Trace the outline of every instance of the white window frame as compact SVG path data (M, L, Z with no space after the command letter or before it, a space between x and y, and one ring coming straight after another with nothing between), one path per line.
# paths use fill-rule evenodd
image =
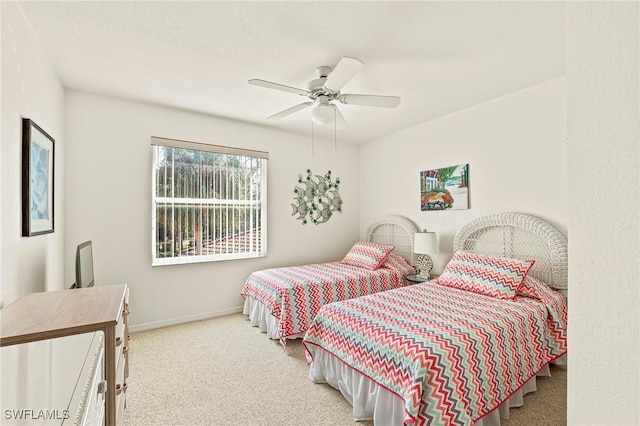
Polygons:
M151 170L152 178L151 195L152 199L151 206L152 213L151 222L151 246L152 266L219 261L238 259L267 257L267 168L268 152L188 141L152 136L151 141L153 157ZM209 255L197 254L189 254L170 257L156 257L157 249L157 203L190 205L195 206L209 206L213 205L226 206L243 205L247 206L256 205L261 206L259 227L260 235L251 236L251 241L255 238L259 238L260 246L256 251L233 252ZM219 199L215 198L188 198L160 197L156 195L156 179L157 155L159 147L181 149L247 157L251 157L260 162L261 174L260 190L261 200L250 199L244 200Z

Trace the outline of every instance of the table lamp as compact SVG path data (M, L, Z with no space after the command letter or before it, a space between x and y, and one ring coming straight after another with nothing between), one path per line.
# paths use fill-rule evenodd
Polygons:
M438 242L436 232L427 232L425 231L420 233L415 233L414 248L414 253L418 254L416 260L418 269L419 269L418 277L429 279L430 277L430 272L433 266L432 260L429 256L429 254L434 254L438 252Z

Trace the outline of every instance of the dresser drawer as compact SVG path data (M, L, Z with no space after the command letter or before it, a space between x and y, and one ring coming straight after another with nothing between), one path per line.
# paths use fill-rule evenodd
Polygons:
M120 360L117 371L117 377L118 377L115 390L116 396L116 408L117 412L116 417L118 420L116 424L121 426L124 412L126 397L127 386L126 379L124 376L126 364L124 358Z
M91 426L104 424L106 387L107 383L105 379L104 334L99 332L96 335L94 344L85 363L86 377L81 376L78 383L80 394L75 419L71 418L62 423L64 426L69 425Z
M117 358L116 377L116 384L115 382L116 395L125 390L127 386L126 381L125 373L126 361L124 353L123 352L118 360Z
M125 381L129 376L129 342L127 342L127 346L123 346L123 352L125 365L124 366L124 375Z
M125 321L121 318L120 322L117 324L115 336L116 336L116 356L115 358L117 362L122 356L123 352L123 348L128 345L128 337L126 331Z
M124 411L126 404L126 388L124 388L121 393L119 393L116 397L116 403L117 411L116 420L117 418L116 424L119 425L123 425Z
M99 383L104 383L104 335L101 331L63 337L3 347L0 352L0 361L2 374L1 387L2 424L33 426L38 425L104 425L104 384L101 388Z
M129 315L130 311L129 304L129 291L128 288L125 294L124 307L122 315L124 322L125 327L124 332L124 340L123 353L124 357L125 365L124 375L125 379L129 377L129 349L130 345L129 324Z

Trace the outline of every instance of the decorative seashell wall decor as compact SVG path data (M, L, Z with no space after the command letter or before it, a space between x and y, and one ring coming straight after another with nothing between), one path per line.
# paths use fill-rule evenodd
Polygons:
M317 224L323 223L329 220L332 216L334 211L341 212L343 203L338 191L341 180L337 177L333 183L330 170L324 176L318 175L314 175L308 168L306 179L300 173L298 176L298 183L303 185L294 187L294 201L291 205L293 209L292 216L298 215L297 219L302 220L302 224L306 224L310 222Z

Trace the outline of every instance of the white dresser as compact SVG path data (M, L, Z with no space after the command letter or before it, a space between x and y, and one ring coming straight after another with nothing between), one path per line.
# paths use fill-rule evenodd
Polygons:
M93 332L9 346L0 348L0 356L2 391L1 398L2 412L1 425L103 425L105 413L105 394L106 388L104 358L104 332Z
M49 382L62 383L60 376L78 378L73 392L82 391L87 382L80 378L83 370L78 370L79 365L88 365L87 354L89 343L77 343L79 349L57 349L58 339L98 332L103 336L103 373L107 384L99 385L100 381L93 383L104 397L104 420L100 423L109 426L118 426L123 424L129 366L129 333L128 326L129 306L128 285L118 284L49 292L30 293L6 306L1 310L0 345L2 352L12 346L41 343L28 349L29 353L43 352L50 363L34 364L34 368L27 368L22 360L24 356L8 351L14 357L18 375L12 385L7 385L7 392L16 398L14 404L36 395L47 394L41 388L50 389L53 385ZM39 403L49 403L47 407L33 406L17 407L29 410L45 408L56 409L53 399L47 402L57 392L51 392L52 396L46 396L41 399L27 399ZM3 391L1 424L14 417L10 406L6 406ZM14 414L26 413L30 417L42 415L47 416L55 415L44 412L18 411ZM99 413L91 413L92 401L90 397L87 402L87 422ZM77 356L84 360L71 362L68 353L80 352ZM76 412L75 407L69 406L67 414L71 418ZM2 385L5 390L4 367L3 360ZM76 343L61 343L66 346ZM63 404L56 399L55 404ZM27 377L35 378L28 381ZM47 424L57 424L51 421Z

